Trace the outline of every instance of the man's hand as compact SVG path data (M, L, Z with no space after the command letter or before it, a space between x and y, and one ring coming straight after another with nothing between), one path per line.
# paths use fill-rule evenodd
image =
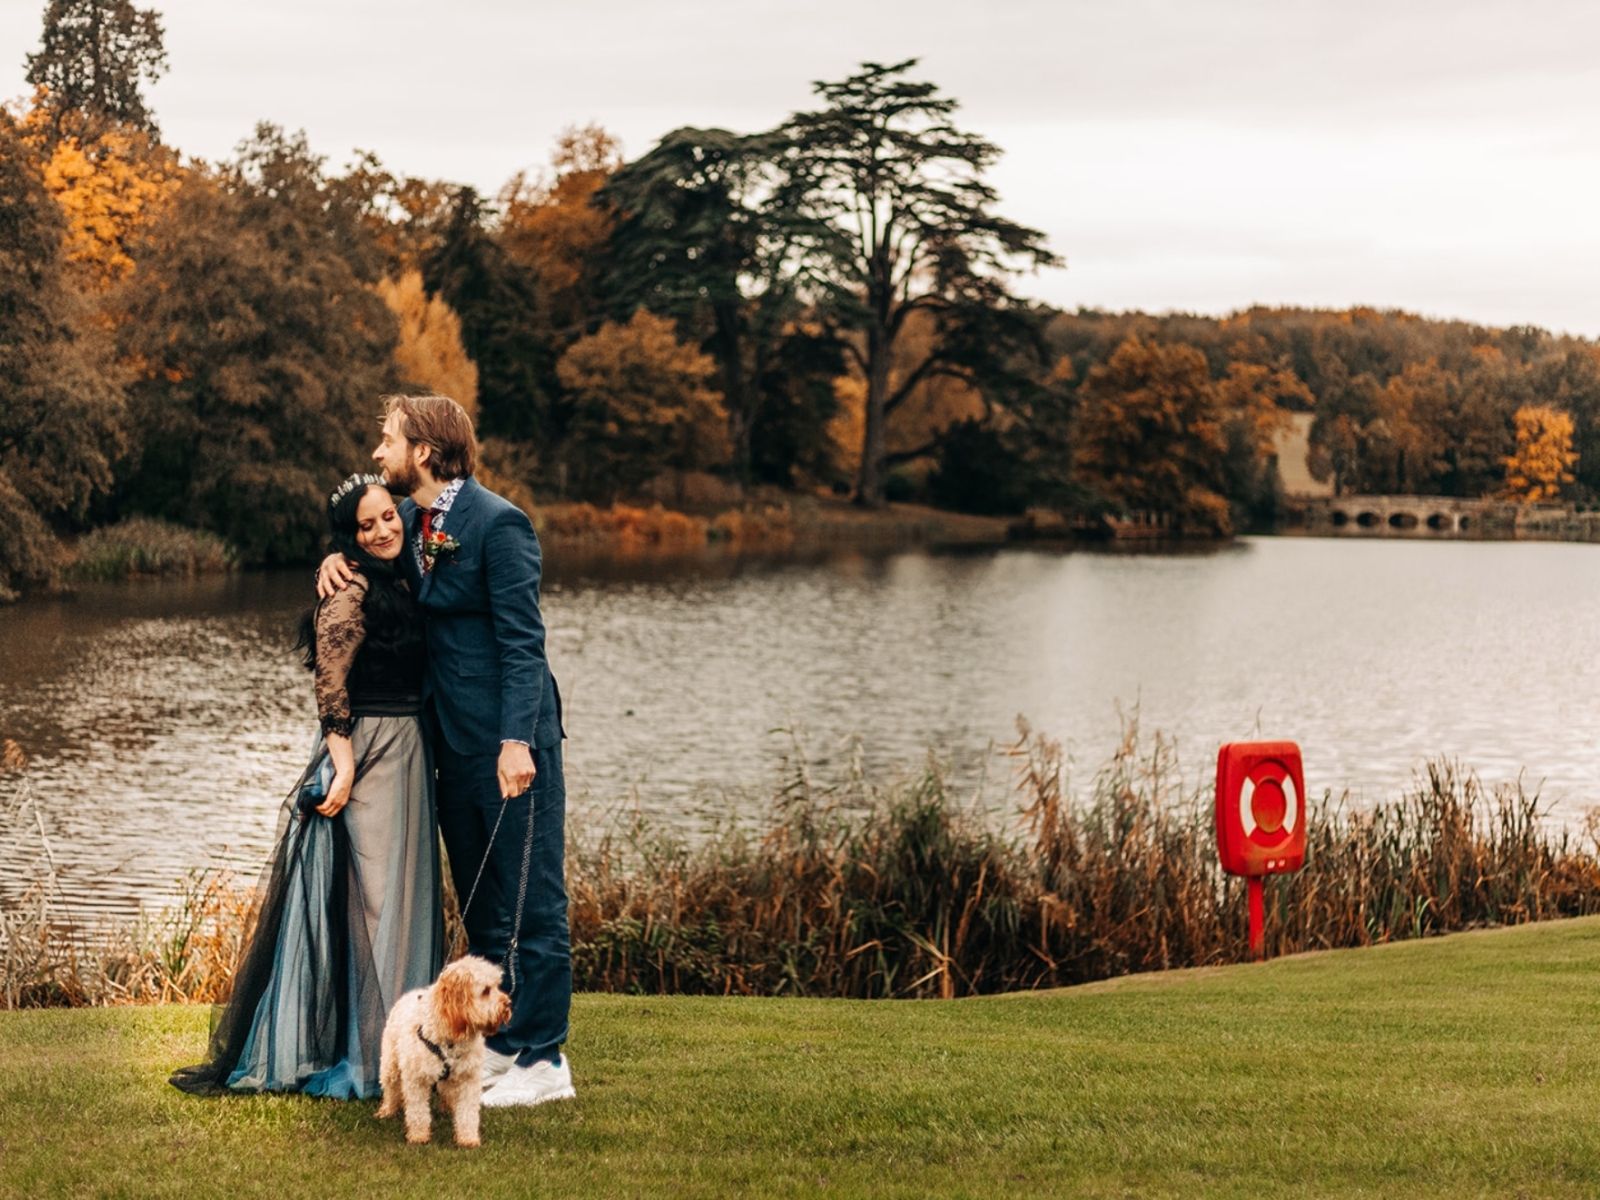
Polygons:
M326 600L347 587L354 577L354 571L342 554L335 553L328 556L320 566L317 575L317 591L319 599Z
M498 779L503 800L509 800L526 792L533 782L536 772L530 749L527 745L515 742L503 742L498 762Z

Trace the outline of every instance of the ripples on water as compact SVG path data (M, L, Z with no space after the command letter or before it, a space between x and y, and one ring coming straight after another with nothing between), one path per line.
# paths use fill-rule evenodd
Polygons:
M1186 777L1206 779L1219 741L1259 736L1300 740L1312 789L1351 787L1371 797L1393 795L1428 755L1456 755L1494 781L1526 769L1567 819L1600 796L1595 689L1600 550L1564 544L1252 539L1213 553L1181 555L1065 553L1026 550L840 557L812 563L705 562L598 569L551 562L545 595L550 657L566 698L568 779L575 821L594 826L628 805L691 834L762 812L795 730L823 778L842 770L856 734L869 771L913 770L930 747L951 761L967 787L988 772L988 802L1004 807L1006 769L987 750L1012 738L1016 714L1067 742L1081 783L1111 754L1119 734L1118 705L1139 707L1143 727L1175 734ZM93 588L71 601L35 602L0 611L0 731L25 746L69 890L87 915L122 915L169 900L186 871L224 865L252 873L267 855L281 797L296 777L315 733L308 678L290 653L294 617L308 597L307 571ZM34 852L27 840L0 848L0 890L12 885Z

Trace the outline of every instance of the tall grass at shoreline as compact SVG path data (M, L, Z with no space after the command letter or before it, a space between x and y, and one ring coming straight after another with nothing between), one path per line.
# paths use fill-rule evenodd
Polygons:
M69 574L78 580L120 580L135 576L160 575L190 575L228 571L238 566L236 551L218 535L145 517L132 517L88 533L77 542Z
M575 975L592 990L872 997L949 997L1075 984L1133 972L1244 961L1249 956L1244 882L1224 875L1217 862L1210 790L1184 790L1170 743L1158 736L1141 746L1136 724L1082 799L1070 795L1060 746L1023 728L1015 748L1024 832L1009 838L953 800L935 763L910 784L878 792L859 777L832 791L815 788L801 771L760 839L729 836L694 849L680 842L654 842L639 856L608 840L584 855L571 880ZM1537 799L1515 785L1486 792L1475 775L1452 763L1433 762L1402 797L1362 810L1326 797L1311 810L1307 867L1267 885L1269 953L1366 945L1463 929L1600 911L1600 860L1568 832L1541 824Z
M731 830L694 845L639 821L572 844L568 868L575 984L579 989L611 992L939 998L1067 985L1141 971L1242 961L1248 957L1244 886L1217 865L1209 788L1184 788L1169 741L1139 738L1136 723L1081 797L1072 792L1059 746L1021 726L1015 747L1019 826L1012 833L952 795L938 762L907 781L878 785L858 770L822 786L798 763L758 833ZM1269 953L1357 946L1478 927L1600 912L1600 864L1592 839L1541 822L1537 797L1514 785L1485 791L1474 774L1451 762L1432 762L1400 797L1363 809L1325 795L1310 811L1308 866L1267 886ZM90 942L62 937L47 889L0 913L0 1008L224 998L253 913L250 892L219 876L191 879L182 906Z

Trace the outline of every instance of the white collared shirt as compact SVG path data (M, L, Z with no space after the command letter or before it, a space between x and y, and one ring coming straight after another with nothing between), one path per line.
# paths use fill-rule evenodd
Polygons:
M443 528L445 518L467 478L461 477L449 482L427 511L432 514L431 528L436 531ZM423 549L422 524L419 517L417 531L413 540L413 550L419 572L426 575L427 565Z

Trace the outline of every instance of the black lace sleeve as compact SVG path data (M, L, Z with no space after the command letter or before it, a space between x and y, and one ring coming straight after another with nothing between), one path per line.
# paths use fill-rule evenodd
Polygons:
M316 616L316 660L314 684L320 723L323 733L350 736L353 726L347 680L352 664L365 636L365 624L362 604L366 589L364 580L358 578L346 589L319 604Z

